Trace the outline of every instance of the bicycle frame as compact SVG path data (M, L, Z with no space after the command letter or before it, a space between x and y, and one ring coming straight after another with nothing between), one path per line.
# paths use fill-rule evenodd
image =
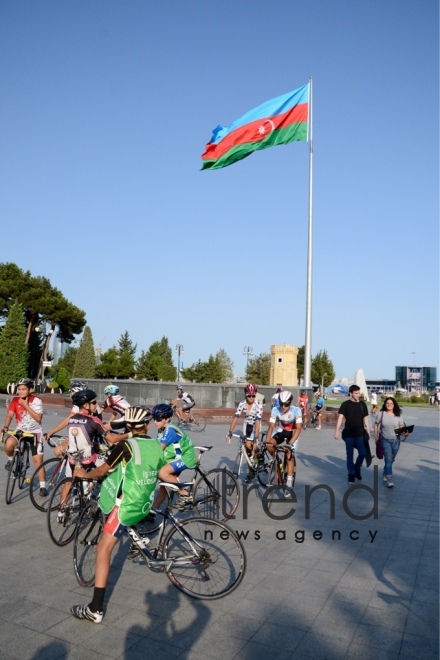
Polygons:
M249 470L254 469L254 463L251 456L248 455L245 445L246 441L250 441L254 443L258 441L247 437L241 432L236 433L232 433L232 436L239 438L240 444L238 452L235 460L234 465L236 465L238 460L238 469L236 475L239 477L243 463L243 457L248 465Z

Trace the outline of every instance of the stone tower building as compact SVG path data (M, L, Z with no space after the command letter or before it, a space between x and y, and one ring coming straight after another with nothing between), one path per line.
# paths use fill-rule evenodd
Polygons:
M270 351L271 355L270 378L270 386L282 385L296 386L298 382L297 364L298 346L284 344L282 345L272 345Z

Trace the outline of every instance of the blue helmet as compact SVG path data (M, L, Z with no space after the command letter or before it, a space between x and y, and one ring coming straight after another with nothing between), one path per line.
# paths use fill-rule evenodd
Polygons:
M111 386L107 386L104 390L104 393L110 395L116 395L119 391L119 387L118 387L114 385L109 385Z
M152 414L153 420L158 421L165 419L171 419L173 415L173 411L172 407L168 404L162 403L163 404L158 404L152 408Z

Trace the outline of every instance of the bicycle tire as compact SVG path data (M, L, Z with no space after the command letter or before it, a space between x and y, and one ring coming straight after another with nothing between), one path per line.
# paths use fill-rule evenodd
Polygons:
M8 506L11 502L14 489L17 478L17 473L20 466L19 463L20 459L19 458L18 452L14 452L11 463L7 479L6 490L6 503Z
M47 514L47 522L49 534L52 541L58 546L63 547L72 541L74 537L76 525L81 511L84 507L82 497L78 489L78 495L74 491L74 481L72 477L67 477L58 482L53 491L49 502ZM58 512L62 507L66 517L63 523L58 523ZM69 483L68 490L61 501L63 487ZM74 498L79 498L76 502Z
M210 470L198 479L195 485L193 495L194 507L200 517L218 520L223 522L232 517L238 507L240 496L240 492L237 479L230 471L225 468L216 468Z
M63 467L63 458L50 458L43 462L41 466L35 470L31 478L29 489L30 500L35 508L42 512L47 512L49 501L53 490L57 483L63 478L65 478L65 471ZM48 493L47 497L40 497L39 492L40 488L39 483L40 481L39 474L42 469L45 473L46 489Z
M185 422L186 426L192 431L201 432L206 428L206 418L200 413L190 413L191 417L192 417L193 421Z
M270 484L269 478L271 469L274 462L273 456L266 450L264 450L264 459L263 464L258 466L257 473L257 478L260 484L263 488L267 488Z
M30 462L29 458L30 450L27 444L22 453L21 458L21 467L19 471L18 478L18 486L21 491L24 487L26 482L26 477L27 471L30 466Z
M173 527L166 537L162 547L162 553L163 559L172 559L176 560L166 569L167 576L174 586L184 593L196 599L212 600L224 597L236 589L243 579L246 569L246 555L244 547L236 534L222 522L201 518L193 517L180 522L178 527ZM181 530L188 534L196 550L192 550L190 545L181 534Z
M101 537L105 521L105 516L96 501L89 501L82 510L75 529L74 539L73 562L75 575L78 582L82 587L91 587L94 583L97 545Z

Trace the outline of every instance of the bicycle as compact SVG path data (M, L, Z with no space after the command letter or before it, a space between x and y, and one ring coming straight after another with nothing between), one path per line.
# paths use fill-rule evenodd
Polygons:
M181 411L179 414L174 406L174 416L177 424L185 430L200 432L204 430L206 426L206 418L202 414L197 412L187 411L187 417L181 417L181 414L185 415L185 412Z
M315 411L311 411L310 419L309 420L308 425L314 428L315 429L319 426L318 413ZM306 428L304 425L303 426L303 428Z
M203 453L211 450L213 446L198 446L194 447L199 453L193 479L190 483L189 496L179 507L177 504L173 505L182 512L188 512L195 509L199 516L222 521L226 521L233 516L239 504L240 494L238 483L234 475L226 468L216 468L206 471L201 467L201 460Z
M79 519L80 513L91 499L97 499L99 494L99 488L97 480L93 482L75 477L65 477L56 484L50 497L47 509L47 522L49 535L52 541L57 545L61 547L70 543L74 537L76 525ZM82 452L67 452L67 455L73 458L75 462L75 467L82 467Z
M295 451L292 445L281 445L276 447L275 451L275 455L270 452L267 442L263 442L263 464L257 472L257 479L263 488L272 488L273 492L266 502L269 510L275 501L281 501L291 497L294 487L296 476L296 471L297 465ZM292 478L292 485L288 487L286 483L287 479L287 460L289 451L291 454L291 458L294 464L294 468Z
M27 481L26 473L30 466L29 453L30 455L30 448L29 444L32 439L36 443L36 434L25 432L20 430L2 431L1 443L4 443L6 434L15 437L19 443L15 446L13 455L8 468L8 475L6 487L6 504L9 505L12 500L12 496L17 481L19 489L23 489L24 485Z
M190 484L160 482L168 491L168 505L162 512L152 508L152 512L162 513L162 522L146 533L140 531L137 525L127 527L125 531L139 552L138 556L151 571L165 572L171 583L184 593L196 599L213 600L226 596L236 589L243 579L246 569L246 557L245 550L239 538L225 523L206 518L194 517L178 520L171 512L173 498L178 490ZM94 583L97 546L105 523L105 516L96 502L89 502L81 513L75 532L74 551L74 570L77 581L82 587L91 587ZM152 534L157 534L156 544L150 548ZM166 528L171 526L166 535Z
M30 499L33 505L41 512L47 512L48 504L53 490L59 481L65 477L65 468L67 464L68 457L65 449L60 456L47 459L35 471L30 479L29 490ZM53 448L58 446L62 446L66 439L61 436L51 436L51 438L45 438L47 443ZM40 496L40 488L39 484L43 476L46 483L47 496ZM61 442L52 442L52 438L61 439Z
M246 437L244 433L240 431L233 432L230 436L239 438L239 445L238 452L236 456L232 470L233 475L237 478L240 474L243 464L247 463L249 472L257 472L261 463L261 459L259 463L255 462L252 456L249 456L246 450L245 443L249 440L255 443L255 441L250 438Z

